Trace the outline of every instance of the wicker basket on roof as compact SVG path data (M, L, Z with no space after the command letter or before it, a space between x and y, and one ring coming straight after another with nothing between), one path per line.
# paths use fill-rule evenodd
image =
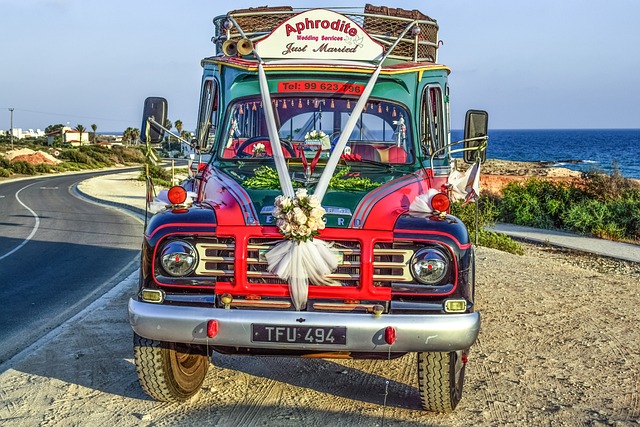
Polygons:
M423 14L417 10L407 10L396 8L391 8L384 6L374 6L367 3L365 6L364 29L376 39L378 35L384 37L388 48L404 30L411 20L415 20L424 21L417 24L420 30L418 48L417 54L418 60L427 60L435 63L438 38L437 34L438 30L437 22L433 19ZM414 42L402 40L396 47L391 55L412 58L414 57ZM411 32L403 39L411 39ZM405 18L401 20L396 20L392 18Z
M284 6L274 7L264 6L251 8L234 10L228 13L237 23L242 30L249 36L254 36L263 33L268 33L272 31L284 21L292 16L294 9L290 6Z

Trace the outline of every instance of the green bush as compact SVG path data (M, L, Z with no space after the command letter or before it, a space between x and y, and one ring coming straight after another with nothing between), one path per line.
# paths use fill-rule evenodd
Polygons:
M149 176L154 184L161 185L161 186L170 187L172 186L171 179L171 175L170 171L162 167L152 163L147 164ZM146 168L144 165L141 169L140 180L146 180Z
M11 172L10 170L3 167L0 167L0 177L7 177L11 176Z
M35 175L36 173L36 168L31 164L25 161L14 161L16 162L12 162L11 167L14 173L18 174L31 175Z
M616 240L628 239L635 240L640 239L640 186L637 182L623 178L615 169L611 176L598 172L586 172L582 178L572 183L554 182L532 178L522 183L511 182L503 190L503 196L497 204L499 212L498 220L515 224L543 228L559 228Z
M39 164L35 166L35 168L36 172L41 173L50 173L54 170L53 169L52 165L43 163L44 164Z
M563 214L567 205L583 198L574 186L562 182L558 183L546 180L531 178L523 183L513 182L505 186L499 208L500 212L499 219L506 222L546 229L561 227Z
M95 161L85 153L77 149L65 149L60 152L59 158L71 162L75 163L80 164L91 165L95 164ZM82 167L78 164L78 168Z

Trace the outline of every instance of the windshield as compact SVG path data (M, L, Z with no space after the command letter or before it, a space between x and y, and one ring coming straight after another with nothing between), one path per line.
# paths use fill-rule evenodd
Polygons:
M273 99L274 114L285 157L311 157L328 158L340 136L341 130L345 125L357 101L349 98L325 98L317 97L282 97ZM344 152L353 160L375 161L394 164L413 163L411 133L406 131L409 127L409 114L403 106L388 101L378 100L369 100L350 136ZM218 154L224 159L270 157L272 153L267 130L267 125L260 96L238 99L230 107L225 127L225 135Z

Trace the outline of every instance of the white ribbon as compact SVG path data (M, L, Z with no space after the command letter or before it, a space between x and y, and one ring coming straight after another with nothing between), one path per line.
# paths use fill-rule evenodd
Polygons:
M310 241L300 241L286 240L279 243L272 249L266 253L266 257L270 271L276 274L281 278L288 281L291 298L296 310L301 310L306 303L308 296L308 286L309 280L317 285L334 286L340 286L338 283L325 277L337 268L337 259L327 242L317 239Z
M267 128L272 149L272 152L282 191L285 196L290 197L294 197L293 185L289 175L284 157L273 110L266 75L261 61L258 65L259 81L263 105L267 124Z
M310 281L316 285L330 286L339 284L325 277L337 268L337 257L332 251L329 244L319 239L313 239L309 241L298 241L286 240L279 243L266 254L268 270L289 283L290 294L296 310L301 310L306 303L308 296L308 285ZM314 194L321 202L328 188L328 184L334 173L341 155L374 87L382 67L382 60L375 70L353 110L327 163L316 187ZM268 132L273 152L273 156L283 195L289 197L295 197L291 180L286 165L278 132L263 64L260 62L258 66L259 80Z

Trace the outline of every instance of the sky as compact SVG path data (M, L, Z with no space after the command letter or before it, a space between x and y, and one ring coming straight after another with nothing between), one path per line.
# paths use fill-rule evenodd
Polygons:
M186 130L195 130L201 72L200 59L215 54L212 19L229 11L223 1L215 0L0 0L0 129L10 129L10 108L14 108L13 128L40 129L56 123L89 126L96 124L99 132L121 132L128 127L140 127L144 99L149 96L164 96L169 102L169 120L182 120ZM640 128L640 26L636 23L640 13L640 0L539 0L528 2L508 0L431 0L427 1L387 0L373 4L419 10L438 21L441 45L438 61L450 67L452 129L461 129L467 109L482 109L489 111L490 129L513 129ZM299 7L329 7L337 4L303 0L267 4ZM233 9L266 5L265 0L234 0ZM360 8L365 4L346 3Z

